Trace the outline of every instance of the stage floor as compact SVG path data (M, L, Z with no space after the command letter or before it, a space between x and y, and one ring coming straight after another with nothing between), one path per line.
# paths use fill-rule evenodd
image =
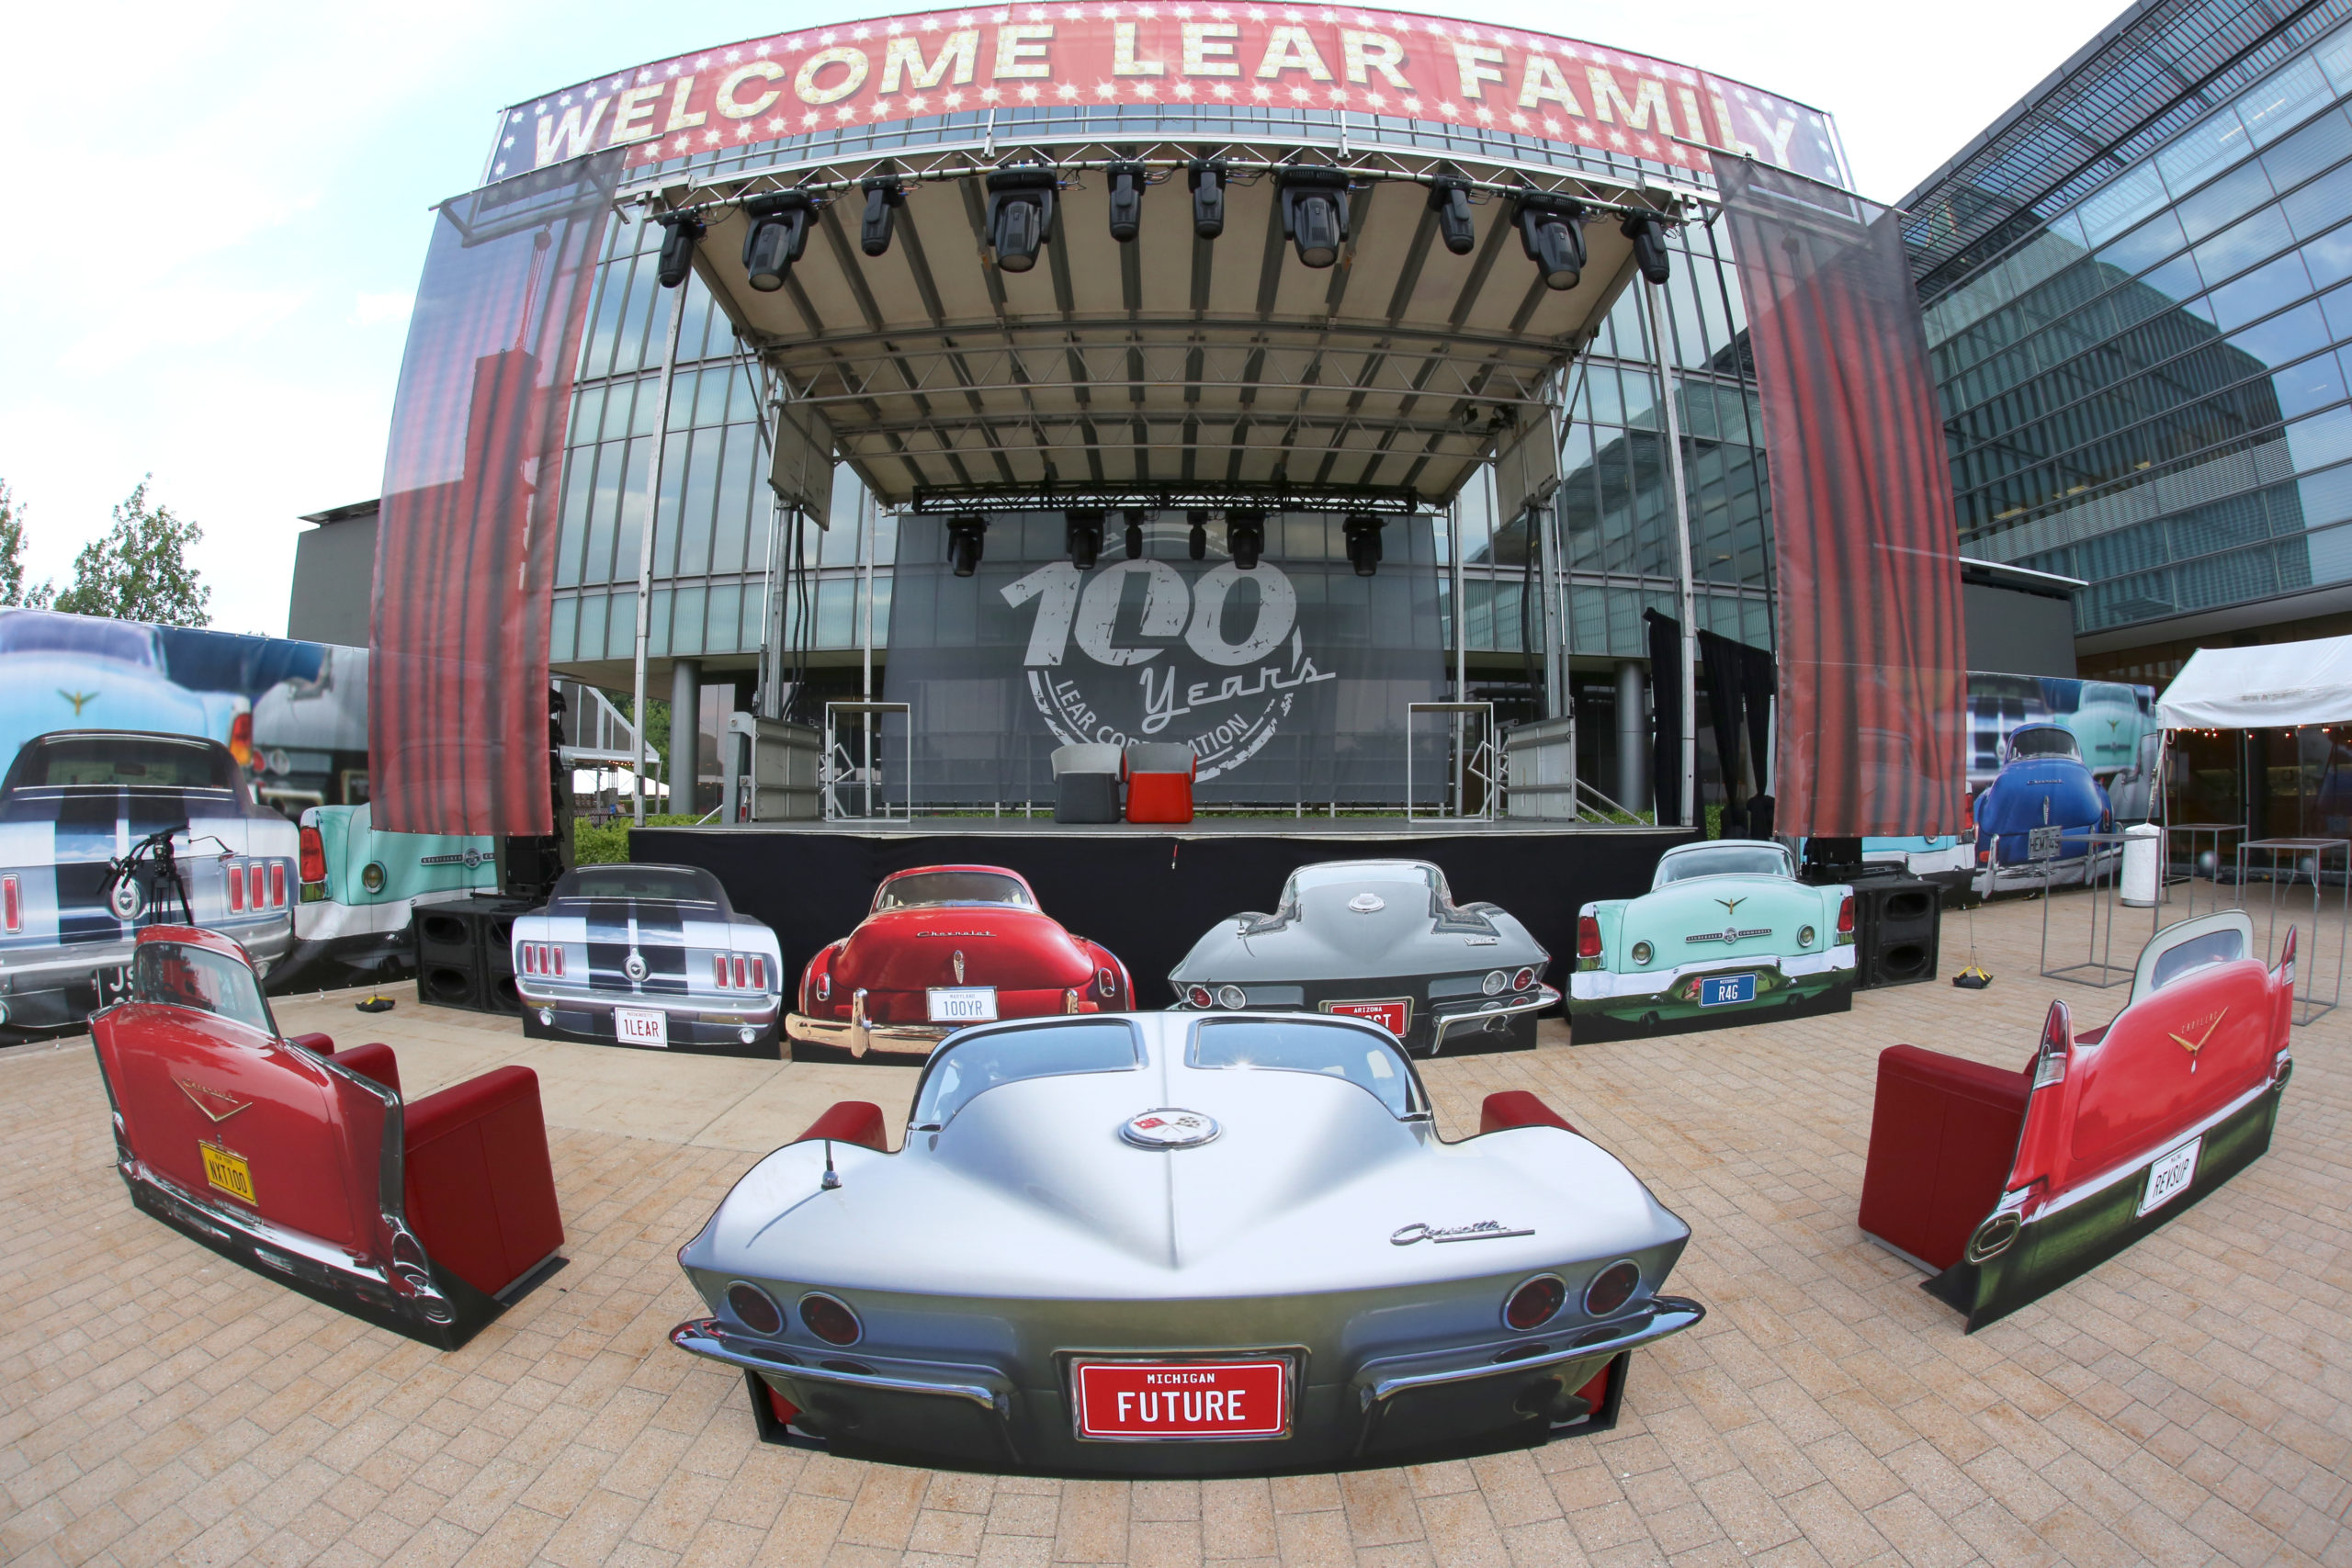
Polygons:
M524 1041L514 1021L415 1007L363 1018L349 994L272 998L283 1028L393 1041L413 1096L508 1060L539 1073L571 1263L459 1352L441 1355L295 1295L134 1211L114 1169L106 1097L85 1037L0 1053L0 1559L28 1563L551 1562L580 1568L696 1562L967 1568L1019 1564L1574 1564L2343 1562L2352 1495L2350 1154L2352 1008L2294 1032L2298 1066L2269 1156L2131 1251L1975 1335L1855 1226L1878 1051L1905 1039L2013 1069L2028 1056L2053 994L2101 1022L2122 998L2035 977L2041 906L2021 899L1974 912L1976 952L1999 978L1982 993L1934 985L1861 993L1849 1015L1578 1048L1548 1019L1536 1051L1429 1063L1424 1071L1446 1136L1474 1132L1484 1093L1532 1089L1623 1160L1694 1230L1672 1284L1710 1308L1700 1327L1636 1358L1615 1432L1465 1462L1261 1481L1068 1482L922 1471L761 1446L754 1440L741 1377L668 1346L667 1328L702 1312L673 1256L752 1161L842 1095L883 1104L897 1135L912 1070L747 1062ZM1968 923L1946 926L1947 971L1967 961ZM2062 892L2052 911L2079 931L2085 897Z

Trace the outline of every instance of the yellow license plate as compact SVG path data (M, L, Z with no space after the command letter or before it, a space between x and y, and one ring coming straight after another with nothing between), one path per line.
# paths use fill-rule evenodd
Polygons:
M208 1181L213 1186L248 1203L256 1202L248 1162L242 1156L217 1146L200 1142L199 1148Z

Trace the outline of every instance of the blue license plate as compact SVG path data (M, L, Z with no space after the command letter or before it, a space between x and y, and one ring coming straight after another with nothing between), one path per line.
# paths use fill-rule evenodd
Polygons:
M1702 1008L1750 1002L1755 998L1757 976L1751 973L1735 976L1704 978L1702 983L1700 1001Z

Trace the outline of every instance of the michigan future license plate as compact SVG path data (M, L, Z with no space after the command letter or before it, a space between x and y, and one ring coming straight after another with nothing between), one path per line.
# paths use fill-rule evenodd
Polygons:
M1410 998L1393 999L1330 1002L1324 1004L1324 1010L1333 1014L1360 1018L1377 1023L1401 1040L1409 1027Z
M616 1038L622 1044L667 1048L666 1013L661 1010L616 1008L614 1016Z
M2193 1180L2201 1141L2200 1136L2158 1158L2151 1167L2146 1186L2137 1210L2138 1215L2144 1216L2186 1190Z
M1078 1437L1090 1439L1271 1438L1288 1436L1288 1365L1280 1359L1228 1362L1077 1362L1073 1368Z
M199 1149L207 1179L209 1184L249 1204L256 1202L248 1162L243 1157L219 1146L199 1141Z
M1755 998L1757 976L1752 973L1735 976L1711 977L1702 980L1700 1001L1702 1008L1749 1002Z
M996 994L992 987L935 987L928 990L928 1017L932 1022L960 1023L994 1021L998 1018Z

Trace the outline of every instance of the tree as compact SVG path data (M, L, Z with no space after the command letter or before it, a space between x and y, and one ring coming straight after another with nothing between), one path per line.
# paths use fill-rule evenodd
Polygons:
M144 477L125 502L112 508L113 525L105 536L87 544L76 557L73 584L56 596L54 607L62 611L172 626L208 626L210 588L200 583L196 570L186 559L187 551L204 538L201 525L148 500L151 475Z
M24 553L26 538L24 504L15 499L6 480L0 480L0 606L48 607L55 594L54 583L45 580L28 590L25 583Z

